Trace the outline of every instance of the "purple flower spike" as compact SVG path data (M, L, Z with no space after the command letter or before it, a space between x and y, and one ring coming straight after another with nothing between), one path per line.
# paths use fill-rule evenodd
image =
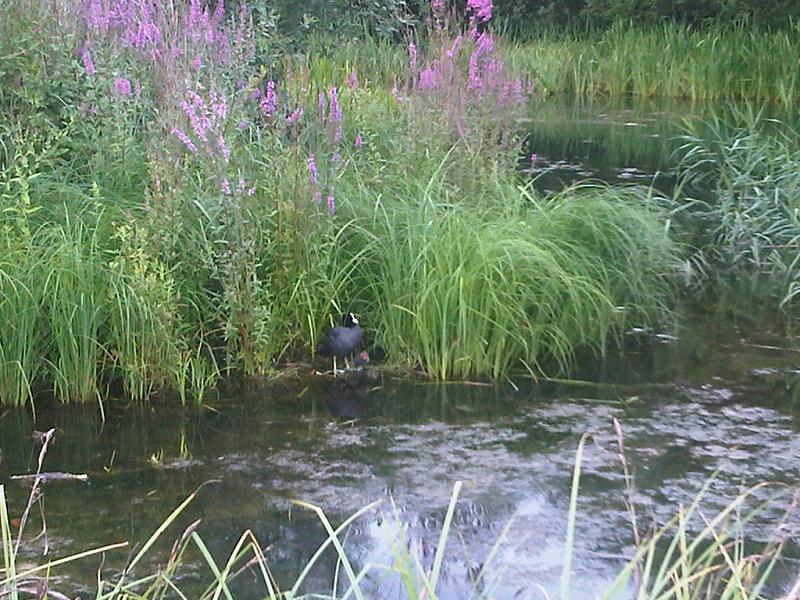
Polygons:
M467 0L467 11L472 13L471 18L473 25L477 23L484 23L489 21L492 17L493 4L492 0Z
M326 97L324 92L320 92L319 95L319 104L318 102L320 116L320 120L324 123L325 121L327 109Z
M232 192L230 182L227 178L222 181L221 188L221 190L224 195L231 195Z
M89 77L93 76L96 72L94 64L90 53L88 49L84 49L81 54L81 58L86 72Z
M350 74L348 78L348 86L353 90L357 90L359 86L359 83L356 71L357 70L353 69Z
M327 209L328 213L331 217L335 214L336 208L335 200L333 195L329 194L327 198Z
M290 126L294 125L298 123L302 117L304 112L302 107L297 107L286 119L286 124Z
M361 148L363 144L363 139L361 134L360 133L356 136L354 144L357 149Z
M261 94L260 109L264 117L271 118L275 112L277 102L275 88L275 82L271 80L267 83L266 92Z
M315 155L311 154L307 161L308 170L310 175L311 183L316 185L318 182L318 172L315 159Z
M130 96L132 92L131 88L131 84L129 80L125 78L117 78L114 82L114 87L115 91L118 95L125 96Z
M177 128L173 128L171 131L172 134L176 136L179 140L192 154L196 154L198 151L196 147L190 138L181 130Z

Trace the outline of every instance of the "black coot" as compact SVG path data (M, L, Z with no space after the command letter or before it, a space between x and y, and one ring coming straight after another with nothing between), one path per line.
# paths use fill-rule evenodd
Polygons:
M333 374L337 375L336 359L349 357L355 350L361 346L363 331L357 319L353 313L349 313L343 317L343 326L336 326L327 331L319 346L319 353L333 357Z

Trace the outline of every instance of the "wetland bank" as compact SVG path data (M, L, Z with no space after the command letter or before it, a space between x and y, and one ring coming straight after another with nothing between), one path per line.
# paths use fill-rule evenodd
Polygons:
M580 38L497 33L505 5L470 1L466 12L436 1L402 34L379 30L385 16L374 15L374 30L349 38L287 31L262 5L29 2L3 6L2 257L0 264L0 387L3 491L4 593L19 597L43 589L73 597L320 597L687 597L776 598L797 586L797 546L791 513L798 474L796 300L799 290L800 141L793 118L798 79L760 56L800 56L797 25L767 29L738 26L611 28ZM305 376L325 364L313 357L323 333L349 310L357 313L382 380ZM15 544L29 489L8 477L36 471L39 450L30 434L56 427L43 470L89 474L89 483L50 481ZM665 39L687 56L655 74L649 59ZM47 562L120 540L132 545L74 559L48 570ZM321 506L334 527L364 509L335 539L315 511L295 500ZM723 58L746 84L709 70ZM714 37L718 54L703 50Z

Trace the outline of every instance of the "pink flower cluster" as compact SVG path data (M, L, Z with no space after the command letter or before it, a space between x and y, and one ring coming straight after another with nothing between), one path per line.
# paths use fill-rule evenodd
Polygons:
M230 158L230 150L224 138L224 131L228 114L228 105L225 97L212 88L209 93L207 98L192 90L188 91L184 100L179 104L188 121L194 136L209 157L221 156L226 165ZM198 146L182 129L175 127L171 131L192 154L198 154Z
M492 19L493 4L492 0L467 0L467 12L471 14L470 19L473 26L479 23L485 23Z
M246 196L251 196L255 194L255 185L248 186L244 178L240 176L238 182L235 192L236 195L241 197ZM223 194L224 195L229 196L233 195L232 187L229 178L224 178L221 183L220 188Z

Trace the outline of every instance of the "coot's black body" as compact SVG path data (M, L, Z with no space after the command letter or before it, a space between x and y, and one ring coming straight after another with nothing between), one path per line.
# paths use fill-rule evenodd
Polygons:
M363 329L361 328L357 319L351 312L343 317L343 326L337 326L327 331L319 346L319 353L325 355L334 357L334 374L336 371L336 358L345 358L349 356L357 349L361 346L363 333Z

